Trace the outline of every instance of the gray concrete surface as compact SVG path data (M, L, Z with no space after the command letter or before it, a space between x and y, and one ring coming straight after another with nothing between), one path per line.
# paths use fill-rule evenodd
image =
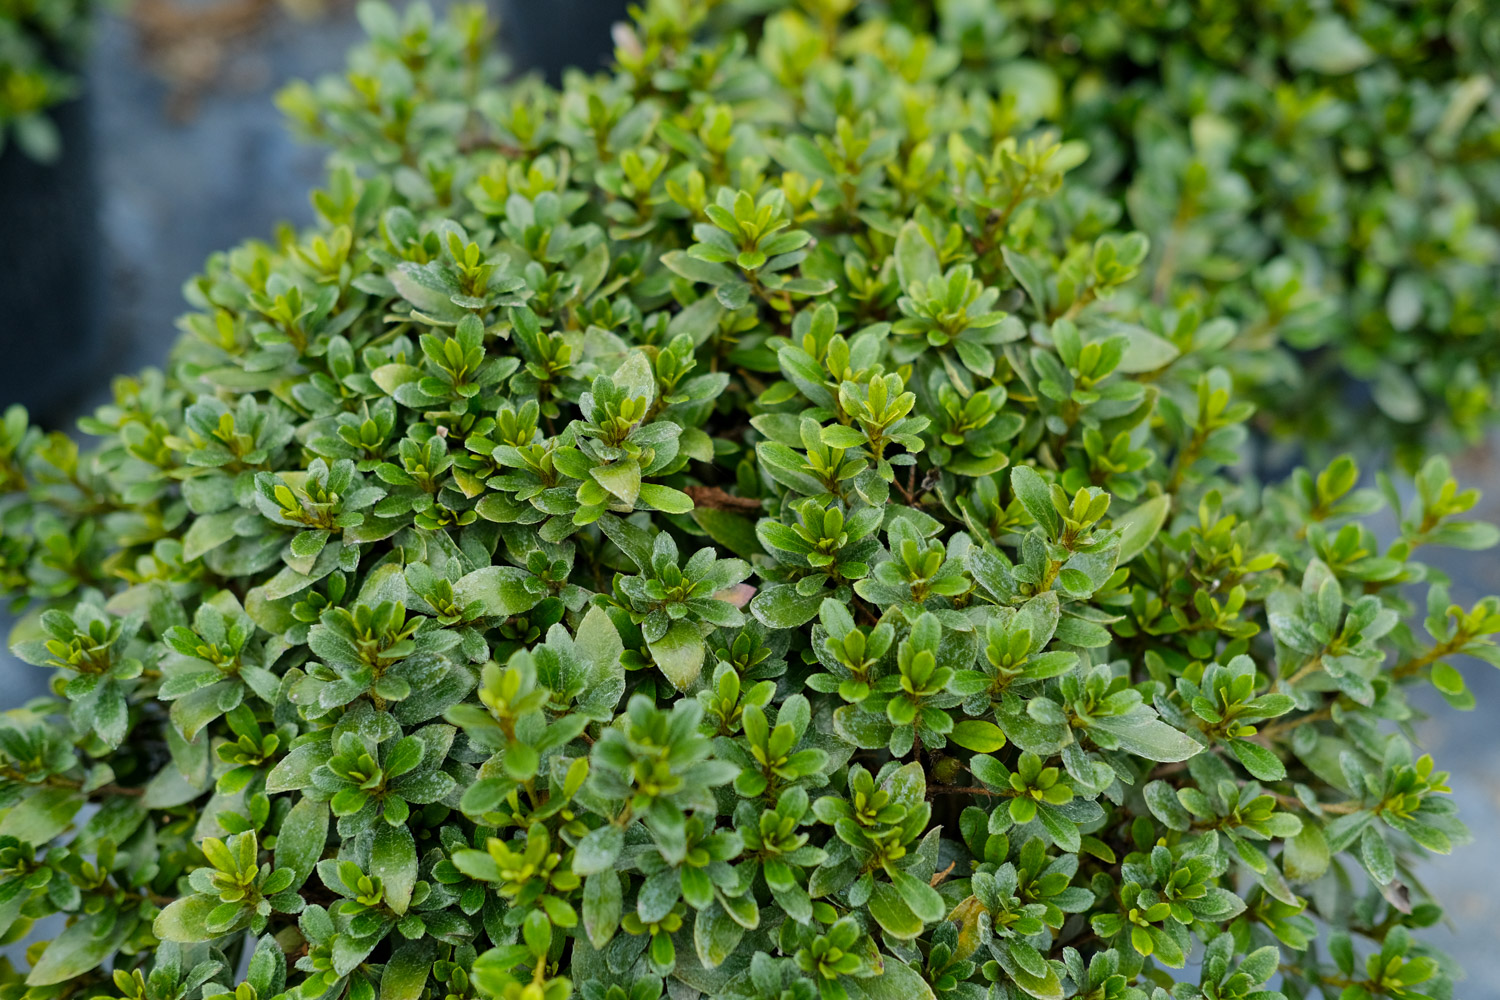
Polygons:
M263 31L238 40L211 87L198 95L188 116L178 121L166 113L173 88L143 65L131 27L114 18L100 34L90 80L94 103L108 260L111 367L122 373L160 362L175 333L174 320L184 310L181 285L199 272L207 255L250 238L268 238L279 220L305 224L313 218L307 194L321 179L324 150L294 142L271 101L277 89L295 77L309 78L339 69L360 32L346 4L310 21L275 16Z
M308 223L312 217L308 192L322 180L325 150L295 142L273 104L274 92L293 78L310 78L342 68L346 52L362 35L347 3L309 21L273 16L260 32L241 37L222 61L214 83L196 93L190 114L169 113L179 89L146 64L135 28L118 16L105 19L97 33L88 75L106 274L103 308L106 344L94 392L83 401L83 413L110 398L109 377L162 364L177 333L174 321L186 310L181 287L199 272L207 255L252 238L269 238L278 222ZM0 682L7 694L2 708L46 692L44 672L18 662L0 648ZM11 621L0 609L0 626L8 633Z
M1453 955L1466 968L1467 976L1454 995L1462 1000L1497 1000L1500 996L1500 721L1500 670L1474 659L1458 665L1478 702L1471 712L1454 712L1429 688L1417 700L1431 715L1415 727L1423 749L1432 754L1440 767L1453 773L1450 782L1463 819L1474 835L1474 842L1447 856L1435 857L1425 868L1425 887L1446 906L1446 923L1427 932L1429 941ZM1486 595L1500 594L1500 549L1486 552L1434 552L1425 557L1452 578L1452 598L1467 608ZM1464 484L1486 490L1474 516L1493 523L1500 523L1500 437L1493 437L1488 444L1454 460L1454 472Z
M249 237L268 237L277 221L307 222L311 215L306 194L321 179L323 151L297 145L283 126L270 98L283 81L337 69L359 32L345 7L309 23L279 19L261 34L247 39L225 64L217 86L199 96L195 115L177 122L165 115L168 86L141 65L130 29L116 19L102 30L90 81L94 95L109 276L109 369L123 373L161 362L175 334L174 321L183 308L180 290L211 251L227 248ZM1500 725L1500 671L1474 662L1464 672L1480 703L1473 713L1453 713L1435 697L1424 699L1436 717L1417 726L1420 741L1451 772L1462 815L1476 834L1475 843L1426 867L1426 884L1448 907L1449 925L1430 932L1433 942L1453 953L1469 971L1456 995L1467 1000L1500 1000ZM1437 562L1454 577L1454 597L1466 604L1484 594L1500 592L1500 563L1493 553L1445 553ZM1492 445L1454 463L1465 483L1492 487L1481 514L1500 521L1500 446ZM44 673L5 656L0 662L0 684L7 693L2 709L41 689Z

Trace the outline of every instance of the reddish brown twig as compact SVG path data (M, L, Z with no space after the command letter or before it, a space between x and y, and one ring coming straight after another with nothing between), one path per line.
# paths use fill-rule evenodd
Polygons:
M759 513L762 509L762 502L757 499L735 496L718 487L708 486L687 486L685 491L697 506L746 514Z

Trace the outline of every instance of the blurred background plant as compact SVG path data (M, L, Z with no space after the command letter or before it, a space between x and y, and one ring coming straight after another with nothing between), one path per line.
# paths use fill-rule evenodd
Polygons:
M1500 354L1495 341L1500 302L1500 8L1493 0L1176 0L1106 3L1089 0L891 0L890 15L956 46L974 85L1016 94L1091 148L1080 176L1125 199L1132 225L1152 236L1154 257L1142 286L1160 303L1206 301L1241 320L1241 343L1259 354L1242 373L1263 386L1262 409L1288 435L1393 444L1410 466L1424 446L1474 444L1500 412ZM811 9L837 10L845 0L805 0Z
M46 111L77 93L79 88L77 73L80 60L85 50L91 24L99 4L94 0L0 0L0 150L13 141L32 158L46 162L57 158L61 145L60 135Z

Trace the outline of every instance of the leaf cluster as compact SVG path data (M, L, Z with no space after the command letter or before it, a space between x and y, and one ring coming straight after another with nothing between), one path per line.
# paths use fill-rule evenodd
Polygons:
M0 580L23 612L11 648L53 677L49 693L0 719L0 934L13 941L56 914L64 928L0 977L0 999L567 1000L982 1000L1274 1000L1314 994L1449 1000L1457 970L1419 933L1442 916L1411 873L1421 857L1465 842L1444 772L1405 737L1428 684L1459 709L1473 707L1461 668L1469 656L1500 665L1500 598L1462 606L1421 558L1433 545L1483 549L1499 540L1441 456L1427 459L1407 492L1343 456L1264 488L1240 469L1254 408L1228 367L1234 324L1197 303L1153 304L1127 292L1150 250L1107 196L1071 180L1087 151L1052 134L1016 85L978 86L961 41L880 19L842 25L848 3L772 10L751 34L710 28L714 5L653 0L621 34L615 73L501 85L482 10L361 7L369 38L344 77L288 90L281 103L302 129L338 147L312 226L215 255L187 291L193 307L167 370L116 381L114 400L81 422L91 444L31 427L17 408L0 421Z
M6 0L0 4L0 152L12 140L24 154L40 162L50 162L59 155L61 146L59 132L47 112L55 105L76 95L78 90L77 65L86 42L92 20L103 5L99 0Z

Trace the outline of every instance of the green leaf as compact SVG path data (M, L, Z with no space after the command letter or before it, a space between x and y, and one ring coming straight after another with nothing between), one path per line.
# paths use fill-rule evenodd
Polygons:
M1386 416L1399 423L1416 423L1424 418L1426 406L1422 392L1406 371L1393 364L1387 364L1380 367L1371 386L1371 393L1376 403Z
M598 483L628 505L633 505L641 492L640 466L634 460L624 459L611 464L593 467L589 472Z
M872 712L858 705L844 705L834 711L833 722L835 734L842 740L854 747L867 750L884 749L890 739L893 729L884 712Z
M1377 826L1371 825L1365 828L1360 838L1360 856L1372 879L1380 885L1389 884L1396 876L1396 864L1394 856L1388 844Z
M623 896L619 874L615 869L610 868L589 876L584 880L583 891L582 922L590 943L596 949L602 949L612 939L619 927L622 911Z
M714 334L723 312L723 308L714 298L705 296L675 314L668 326L667 335L668 339L684 334L689 335L696 346L701 346Z
M322 856L326 842L330 813L327 801L316 801L305 796L300 798L287 814L278 832L274 858L276 869L289 869L297 872L291 888L298 888L307 879Z
M1345 75L1370 64L1376 57L1375 53L1341 16L1330 14L1312 21L1287 47L1287 60L1294 67L1329 75Z
M1254 776L1263 781L1279 781L1286 777L1285 765L1269 749L1242 739L1232 739L1228 741L1230 749L1243 766Z
M330 746L326 739L315 740L293 748L268 774L266 782L266 791L273 794L302 790L309 785L313 771L331 756Z
M429 973L433 966L434 948L432 938L416 941L407 941L395 949L385 966L380 980L379 995L380 1000L419 1000L428 982Z
M1171 785L1164 781L1156 780L1148 783L1143 790L1143 795L1148 807L1153 815L1170 829L1185 832L1191 828L1193 817L1181 803Z
M537 605L545 594L542 588L530 589L524 584L534 579L530 573L517 567L501 566L486 566L463 576L452 585L457 603L461 606L477 600L483 604L485 616L506 618L526 612Z
M629 396L643 398L648 405L656 400L657 392L657 383L650 358L644 350L637 348L627 353L622 363L610 373L612 381Z
M605 671L619 666L624 647L617 628L603 608L593 604L584 616L577 629L574 641L575 649L595 671Z
M876 882L868 905L869 914L884 931L897 940L913 940L921 934L924 928L924 921L915 914L899 890L889 883Z
M1119 331L1128 339L1124 353L1115 371L1128 374L1155 372L1180 357L1181 352L1173 343L1138 325L1116 324L1112 328Z
M1062 985L1056 972L1049 965L1045 975L1037 976L1018 966L1013 966L1009 971L1016 982L1027 994L1039 1000L1062 1000L1064 995Z
M611 823L591 831L581 839L575 849L572 867L574 873L583 876L588 876L610 869L616 862L624 846L624 830Z
M578 263L572 267L572 275L577 283L573 301L584 301L597 289L608 273L610 258L609 245L605 242L601 241L594 244Z
M750 284L743 281L731 281L718 285L715 289L716 300L727 309L732 310L743 309L749 302L752 291Z
M40 846L50 841L66 828L85 802L85 797L73 789L44 786L35 789L0 819L0 835L13 836L26 843Z
M942 919L947 907L942 896L926 882L902 870L887 871L892 883L914 915L925 923L933 923Z
M812 595L801 595L792 585L774 584L757 593L749 605L751 613L766 626L775 629L798 628L815 618L827 592L821 591Z
M156 916L152 929L156 937L166 941L188 943L212 940L216 935L206 929L209 916L220 904L218 899L209 895L196 894L176 900L168 905Z
M915 811L925 800L927 787L925 771L920 763L914 761L906 764L891 772L882 783L882 787L890 795L892 802L905 806L910 811Z
M1112 527L1120 533L1120 546L1117 565L1123 566L1143 552L1160 531L1171 508L1171 497L1165 493L1144 502L1113 520Z
M716 968L732 956L746 930L715 901L697 912L694 928L694 944L699 961L707 968Z
M107 839L116 844L122 844L148 818L148 811L138 797L114 796L106 799L84 825L69 846L72 852L92 854L96 852L101 841Z
M1005 264L1032 302L1035 311L1038 315L1046 316L1048 309L1047 284L1040 267L1028 256L1007 246L1002 246L1002 254Z
M601 531L641 570L649 570L653 548L651 535L627 520L606 514L596 522Z
M662 255L660 259L663 264L675 273L692 281L716 286L736 281L734 271L722 264L697 259L682 251L675 250Z
M1081 836L1078 825L1051 806L1042 805L1037 807L1037 817L1055 844L1067 853L1077 853L1081 848Z
M424 377L421 369L407 364L392 363L378 367L370 373L371 380L388 395L394 395L401 386L411 383L415 383Z
M869 1000L936 1000L933 990L918 972L898 960L887 955L883 957L883 968L881 973L875 977L855 980L856 987Z
M405 826L394 826L388 823L380 823L376 828L371 853L369 872L384 882L386 903L399 915L406 912L415 885L418 868L415 844L411 831Z
M993 723L981 720L966 720L957 723L948 735L949 740L966 749L982 753L991 753L1000 749L1005 745L1006 741L1003 731Z
M701 673L705 649L703 639L696 627L685 621L680 620L673 623L666 634L659 641L647 643L653 658L662 672L679 691L686 691L697 681Z
M204 555L236 537L235 524L243 515L243 511L236 509L197 517L189 527L183 538L183 560L189 562L198 560Z
M1046 531L1049 537L1056 537L1060 530L1059 516L1053 506L1049 486L1031 466L1019 465L1012 468L1010 479L1012 489L1016 497L1033 520Z
M903 291L910 290L914 284L920 283L925 285L929 278L940 275L941 269L937 253L922 234L916 221L908 221L902 227L897 237L895 255L898 277Z
M1114 736L1125 751L1158 762L1176 762L1188 759L1201 751L1204 747L1183 733L1158 719L1141 716L1119 717L1102 716L1094 719L1093 726Z
M693 500L684 492L662 485L646 483L639 486L639 498L654 509L671 514L687 514L693 511L695 506Z
M50 942L26 979L27 985L36 987L60 984L78 978L97 966L115 951L135 931L138 921L133 917L122 915L112 910L86 916L64 930ZM206 940L206 938L172 938L157 931L157 936L166 940ZM157 917L159 925L165 912ZM196 924L201 931L202 923L200 919Z
M1321 828L1313 822L1305 821L1300 833L1286 840L1282 859L1283 871L1288 879L1298 882L1311 882L1321 878L1328 868L1331 860L1329 846Z

